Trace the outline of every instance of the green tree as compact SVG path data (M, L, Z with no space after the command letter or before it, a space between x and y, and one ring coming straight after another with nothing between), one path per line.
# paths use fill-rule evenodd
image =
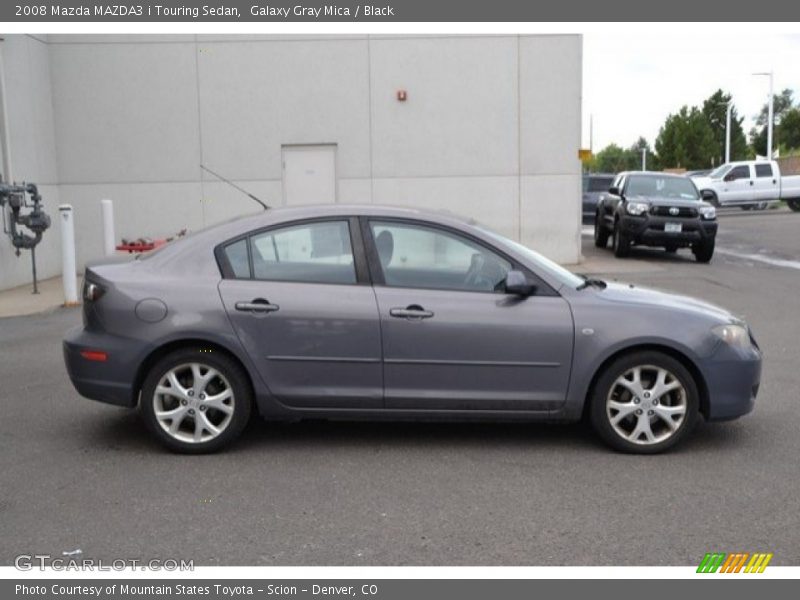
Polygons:
M788 150L795 150L800 149L800 107L796 107L786 112L783 116L780 125L780 143L782 147Z
M715 157L714 164L719 164L724 161L725 151L727 120L727 106L732 97L730 93L726 93L719 89L703 102L702 112L705 116L712 131L718 152ZM731 111L731 160L743 160L749 158L751 154L742 125L744 117L739 117L734 105Z
M792 90L787 88L773 97L773 147L777 147L784 144L782 137L783 133L781 126L783 120L794 108L794 100ZM751 146L753 153L764 156L767 152L767 141L768 101L763 106L756 119L756 125L750 130Z
M676 114L670 114L661 128L655 144L655 149L662 167L697 169L711 167L715 157L718 153L718 147L714 137L714 133L706 117L701 110L696 107L683 106Z
M641 170L642 148L647 150L647 169L652 170L657 169L658 161L648 142L641 136L630 148L624 148L616 144L610 144L597 153L591 162L591 170L595 172L614 173L631 170Z

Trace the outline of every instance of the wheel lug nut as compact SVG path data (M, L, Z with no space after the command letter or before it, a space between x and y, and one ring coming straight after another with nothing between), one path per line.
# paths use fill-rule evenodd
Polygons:
M182 401L181 399L181 404L185 406L188 403L187 400L183 399Z
M204 406L200 406L199 409L201 411L205 411L206 409L206 407Z
M199 395L199 399L202 400L204 400L206 396L204 395L206 394L202 393Z
M189 390L188 393L189 396L194 396L194 392L193 390Z
M188 413L191 415L195 414L194 413L194 410L193 409L189 409Z
M640 409L639 408L636 412L637 415L640 415L644 412Z
M648 410L648 415L652 415L651 416L654 414L654 411L652 410Z
M658 399L654 399L653 401L653 405L658 405L659 402Z
M638 404L640 403L640 399L638 397L634 398L634 404Z

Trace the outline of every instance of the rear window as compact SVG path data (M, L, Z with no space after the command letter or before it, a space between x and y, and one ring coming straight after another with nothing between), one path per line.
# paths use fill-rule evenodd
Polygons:
M585 191L592 192L607 192L611 186L614 178L608 177L590 177L588 183L588 189Z
M755 164L756 173L756 177L762 178L768 178L773 176L772 167L770 164Z

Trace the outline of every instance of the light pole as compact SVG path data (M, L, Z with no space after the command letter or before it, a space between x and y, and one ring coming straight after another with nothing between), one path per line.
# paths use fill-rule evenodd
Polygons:
M642 151L642 171L646 171L646 158L647 148L643 146Z
M773 120L773 71L765 72L752 73L756 76L768 76L769 78L768 114L767 133L767 152L766 156L768 161L772 159Z
M725 150L725 164L730 162L731 134L731 123L732 109L733 105L732 100L727 103L726 118L726 127Z

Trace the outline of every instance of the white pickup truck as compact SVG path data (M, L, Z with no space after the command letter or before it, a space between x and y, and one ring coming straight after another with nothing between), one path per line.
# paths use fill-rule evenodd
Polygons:
M724 163L706 176L692 177L693 182L706 200L717 206L739 206L745 209L757 207L764 208L769 201L785 200L793 211L800 211L800 175L782 177L777 162L762 160Z

